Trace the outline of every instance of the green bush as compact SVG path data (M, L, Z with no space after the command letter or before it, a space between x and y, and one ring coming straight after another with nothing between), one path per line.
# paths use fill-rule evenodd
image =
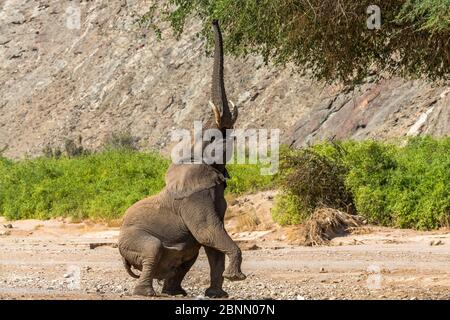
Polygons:
M4 181L1 177L5 177L9 170L12 165L11 161L5 158L0 155L0 211L0 215L2 215L2 206L5 200L4 199L4 191L6 187Z
M0 214L12 220L31 218L42 219L61 216L69 216L79 219L89 218L98 219L111 219L120 218L128 207L135 202L148 196L158 193L164 186L164 179L170 161L159 154L136 152L124 147L115 150L111 148L101 153L82 155L75 157L44 157L14 162L0 157ZM228 182L227 192L241 194L267 188L272 184L273 176L261 176L259 172L261 165L229 165L229 171L232 178Z
M227 192L237 195L241 195L245 193L249 193L253 192L266 190L274 186L274 176L268 175L261 175L261 168L264 166L260 164L231 164L227 166L228 173L229 171L230 178L227 182Z
M330 152L327 145L321 145L314 148L309 148L302 150L283 150L280 160L280 172L277 180L281 188L281 194L278 198L274 211L274 216L275 220L282 224L287 224L293 221L301 221L308 216L313 213L316 208L324 206L352 213L355 212L353 200L345 185L345 178L348 173L348 170L344 163L342 152L341 148L337 147L331 149L335 152Z
M288 191L285 190L280 194L275 197L274 206L272 210L272 215L273 219L283 226L288 225L294 225L302 223L310 214L307 210L302 209L303 207L302 202L302 198Z
M70 216L78 218L119 218L131 204L149 195L157 193L164 185L164 177L169 161L154 153L141 153L121 151L106 152L73 158L40 158L15 162L5 161L0 162L0 213L10 219L38 218L43 219L59 216Z
M372 141L357 142L353 141L348 141L340 143L324 143L309 148L307 152L314 155L318 159L327 158L330 164L337 167L346 167L341 172L345 175L344 180L345 189L352 198L358 214L366 218L369 222L387 226L422 229L431 229L450 225L450 138L434 139L429 137L410 138L403 147L400 143L387 143ZM291 185L286 185L285 199L274 209L274 218L281 223L288 221L299 221L310 213L316 206L306 208L300 204L310 201L312 191L314 197L321 197L320 191L324 190L335 177L336 168L325 170L319 173L325 178L315 178L309 182L321 185L313 187L306 186L308 180L291 181ZM293 163L286 169L290 180L300 168L314 172L318 167L316 161L307 161L300 166ZM279 212L283 207L292 208L284 212L289 216L295 217L281 217ZM344 191L342 200L348 200ZM292 201L296 201L297 205L293 206ZM317 206L324 202L319 200ZM285 204L286 200L292 204ZM298 197L293 199L292 194ZM335 204L330 206L336 208Z
M353 195L357 211L368 219L369 222L385 225L392 225L392 214L388 211L387 204L387 191L389 187L390 177L397 167L395 156L399 149L393 145L372 141L366 141L358 143L346 143L345 149L347 150L345 160L348 171L345 184Z
M273 214L275 220L282 224L297 224L304 220L316 207L324 205L350 212L355 211L372 223L403 228L430 229L450 225L450 138L437 139L424 137L407 140L406 144L369 141L360 142L350 141L318 144L305 150L282 150L280 172L277 177L260 175L261 165L228 165L230 176L227 192L238 195L280 186L282 191L277 198ZM39 218L43 219L60 216L69 216L77 218L112 219L120 217L132 203L160 191L164 186L164 177L170 161L156 153L144 153L127 150L110 150L103 152L71 158L42 158L13 161L0 157L0 214L10 219Z

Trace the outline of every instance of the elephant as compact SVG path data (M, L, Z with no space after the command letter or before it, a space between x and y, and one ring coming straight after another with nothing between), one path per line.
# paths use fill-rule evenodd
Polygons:
M156 296L152 280L164 280L162 293L169 295L186 295L186 291L182 288L181 284L185 276L197 259L201 247L204 248L210 267L210 285L204 295L218 299L229 295L222 289L224 278L233 281L245 280L247 276L241 271L242 255L241 250L224 229L224 216L228 205L224 196L228 174L225 163L171 163L166 175L166 186L159 194L137 202L126 211L120 231L118 246L126 270L131 277L139 278L132 294L146 296ZM218 129L224 136L227 129L233 129L238 114L236 106L231 113L225 91L223 65L223 41L218 21L212 21L215 38L214 65L213 72L211 102L213 112L207 124L209 128ZM223 143L212 140L203 144L203 148L212 143ZM229 265L225 270L225 256L229 257ZM131 268L140 270L139 277Z

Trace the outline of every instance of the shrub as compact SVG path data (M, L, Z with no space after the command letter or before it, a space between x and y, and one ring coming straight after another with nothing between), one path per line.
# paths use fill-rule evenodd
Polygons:
M418 137L407 140L403 147L398 143L390 143L371 141L358 142L348 141L341 143L323 143L301 151L292 152L294 156L288 155L282 171L287 175L281 183L284 193L274 209L274 218L281 223L296 223L303 220L319 203L334 208L342 204L354 204L357 213L372 223L403 228L432 229L450 225L450 150L450 138L434 139L430 137ZM337 187L330 188L330 182ZM332 197L328 198L329 193Z
M78 143L71 139L65 139L64 144L64 148L66 156L70 158L77 157L91 153L83 147L82 144L82 138L80 135L78 138ZM54 153L55 157L59 157L60 155L57 149L56 149Z
M336 209L351 213L355 212L352 196L347 190L345 183L345 177L348 172L347 168L344 164L343 155L343 149L336 145L332 154L322 146L316 146L317 151L312 148L295 151L284 151L281 157L280 174L278 180L282 190L281 199L278 199L274 212L274 218L282 224L286 224L296 222L300 222L313 213L316 208L321 207L327 207Z
M275 197L274 206L272 210L272 216L274 220L278 223L283 226L288 225L296 225L302 223L309 215L309 213L301 209L302 207L301 198L289 192L290 191L283 190L281 194L279 194Z
M158 154L131 151L124 148L111 149L102 152L74 157L44 157L19 161L14 162L0 157L0 214L12 220L31 218L42 219L61 216L69 216L79 219L89 218L110 220L120 218L128 207L135 202L148 196L158 193L165 185L164 179L170 161ZM230 165L229 170L232 177L229 181L227 192L231 193L240 194L267 188L272 184L273 176L259 176L260 165Z
M368 144L357 150L359 154L367 154L367 159L362 162L353 160L359 156L355 151L350 165L352 169L347 181L348 186L352 189L359 212L368 218L372 222L399 227L411 227L419 229L430 229L448 225L450 220L450 149L450 138L440 139L433 139L428 137L410 139L404 147L390 145L384 147L383 152L374 152L373 144L377 144L380 150L379 143ZM374 159L378 160L378 165L375 164Z
M347 143L345 147L347 151L345 160L348 171L345 183L353 196L358 213L367 218L369 222L385 225L392 225L392 215L388 208L387 196L386 191L389 185L392 172L396 171L397 165L395 158L398 148L393 145L380 142L370 141L355 143Z
M137 151L138 149L138 139L132 136L131 133L127 132L121 132L119 133L113 133L108 136L105 140L104 146L106 150L128 150Z
M0 215L2 215L2 209L4 201L5 192L6 186L3 179L1 177L5 177L6 175L9 171L11 166L12 166L12 162L9 160L5 158L0 155L0 211Z
M69 158L72 158L90 154L92 152L89 150L84 148L82 144L82 138L80 135L78 138L78 142L75 142L75 140L67 138L64 141L63 147L65 156ZM43 156L47 158L54 158L58 159L62 157L63 153L59 147L54 147L50 144L47 144L42 150Z
M50 145L46 145L43 149L42 152L44 157L51 158L60 158L62 155L62 153L60 149L58 148L54 148Z
M120 217L131 204L145 197L159 192L164 186L164 177L169 161L154 153L137 153L122 151L110 151L74 158L40 158L15 162L0 162L0 212L9 219L39 218L43 219L59 216L71 216L77 218L105 218L109 219Z
M266 190L274 186L274 176L266 175L261 175L262 164L231 164L227 166L228 173L229 171L230 178L227 182L227 192L232 194L241 195L245 193L249 193L253 192Z

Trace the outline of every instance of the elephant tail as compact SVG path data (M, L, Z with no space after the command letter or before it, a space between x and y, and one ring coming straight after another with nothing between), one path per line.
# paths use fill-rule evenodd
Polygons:
M122 260L125 268L128 274L132 277L137 279L141 277L140 276L135 274L131 269L131 265L130 264L126 259L122 257Z

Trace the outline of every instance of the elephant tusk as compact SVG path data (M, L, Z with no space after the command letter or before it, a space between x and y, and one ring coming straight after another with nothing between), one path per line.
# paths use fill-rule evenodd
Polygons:
M213 102L209 101L209 103L214 113L215 117L216 124L217 124L220 129L221 127L221 117L220 112L216 105Z
M238 109L236 105L230 100L229 101L233 108L232 118L233 126L237 120L239 112L238 113Z

